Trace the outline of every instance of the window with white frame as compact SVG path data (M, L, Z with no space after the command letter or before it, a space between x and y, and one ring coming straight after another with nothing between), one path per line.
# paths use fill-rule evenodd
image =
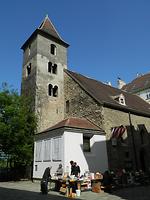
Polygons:
M146 97L147 100L150 99L150 93L148 93L147 92Z
M42 141L39 141L34 144L36 144L35 147L35 161L38 161L36 162L41 161L42 161Z
M52 160L55 161L61 161L62 159L62 138L60 137L55 137L57 138L53 138L52 147Z
M122 105L126 105L125 100L125 98L123 94L120 94L119 99L119 103Z
M51 139L48 139L43 141L44 151L43 160L46 161L50 161L51 159Z

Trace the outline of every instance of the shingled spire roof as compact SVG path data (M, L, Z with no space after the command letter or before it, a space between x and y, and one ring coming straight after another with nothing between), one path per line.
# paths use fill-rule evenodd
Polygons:
M47 14L45 18L46 19L44 19L39 27L39 29L45 32L46 32L56 38L60 40L62 40L60 36L52 23Z
M46 16L40 25L32 34L23 45L23 46L20 48L24 50L29 44L33 39L34 38L38 35L37 34L43 35L45 37L50 38L50 39L63 45L66 47L70 46L61 38L51 21L48 16L47 14Z

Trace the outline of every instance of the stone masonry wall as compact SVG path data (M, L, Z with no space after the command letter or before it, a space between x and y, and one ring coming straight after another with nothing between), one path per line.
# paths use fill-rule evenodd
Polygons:
M65 90L65 102L69 100L69 111L67 114L65 110L65 118L72 117L82 117L86 118L98 126L103 129L103 114L101 105L99 104L91 97L74 81L65 73L64 75L65 77L64 92Z
M107 141L107 149L109 157L108 156L110 168L118 168L119 165L121 167L120 168L131 161L135 169L135 159L137 160L137 164L139 169L141 168L140 154L141 146L141 140L140 133L138 125L139 125L143 124L147 131L145 131L145 141L147 141L145 145L145 151L149 152L150 144L150 118L146 117L144 117L133 114L130 115L131 119L131 121L133 128L131 133L131 130L129 118L129 113L127 113L120 111L107 108L104 108L104 129L106 133ZM119 143L121 141L118 141L118 145L116 147L112 146L111 139L112 134L111 131L113 127L115 127L119 126L122 125L126 127L126 130L123 136L124 143L123 144ZM149 167L150 160L150 156L147 152L146 158L145 156L146 162L146 169L150 168ZM134 136L134 140L136 151L136 159L135 157L135 153L133 147L133 143L132 132ZM127 152L129 153L129 157L126 156Z
M103 107L98 103L91 97L69 76L65 73L65 88L64 86L65 94L65 101L69 100L69 111L67 114L65 111L65 118L70 117L85 117L104 130L106 134L107 143L107 147L109 167L111 169L123 168L132 163L134 170L135 168L135 153L133 147L133 142L132 138L130 125L129 120L129 114L121 111L109 108ZM149 137L150 129L150 118L146 117L139 116L131 113L131 119L133 127L134 140L136 148L136 152L137 158L138 168L141 168L140 154L141 144L141 140L139 130L137 126L143 124L148 132L145 132L145 141L147 141L146 148L145 146L145 151L149 152L150 146L150 135ZM121 125L126 126L126 130L123 136L123 144L119 139L117 142L117 146L112 146L112 142L111 138L112 134L111 132L113 127L117 127ZM150 156L148 152L145 157L146 161L146 168L148 169L150 161Z
M38 131L42 131L54 125L58 122L64 119L64 74L63 72L64 68L67 68L67 49L63 46L55 42L43 37L39 35L38 34L37 53L37 65L36 86L37 86L36 93L36 110L38 115L39 121L39 126ZM58 95L57 97L49 96L48 93L48 85L51 84L58 87ZM57 64L57 72L58 73L54 74L48 72L48 62L52 62L52 65ZM50 45L53 44L56 46L56 55L52 55L50 52Z
M57 42L38 34L36 38L31 42L30 47L30 55L29 52L29 48L27 47L24 53L23 62L22 85L22 94L29 95L33 97L33 106L37 115L38 121L38 126L37 131L40 132L52 126L58 122L64 119L64 75L63 70L67 68L67 48ZM58 87L58 95L56 98L52 95L50 96L48 92L48 86L50 83L53 87L56 86ZM57 64L57 72L56 74L48 72L48 63ZM56 55L51 54L50 48L53 43L56 47ZM31 62L31 72L27 77L27 67Z

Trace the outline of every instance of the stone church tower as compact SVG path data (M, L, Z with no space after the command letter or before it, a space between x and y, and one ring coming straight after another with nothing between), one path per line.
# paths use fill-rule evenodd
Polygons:
M48 128L58 122L64 119L64 71L67 67L67 50L68 44L62 40L49 18L47 15L41 24L32 34L23 45L21 48L23 49L23 58L22 79L21 92L23 95L27 95L31 97L33 103L33 107L38 117L38 132L42 131Z

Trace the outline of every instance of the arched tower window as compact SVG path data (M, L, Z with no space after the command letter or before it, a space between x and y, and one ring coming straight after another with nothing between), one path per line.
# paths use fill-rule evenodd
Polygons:
M53 87L50 83L48 86L48 95L51 96L52 96L52 93Z
M56 55L56 46L53 44L51 44L51 49L50 50L52 55Z
M52 68L52 72L53 74L57 74L57 64L54 64Z
M54 64L53 66L52 62L48 62L48 72L53 74L57 74L57 64Z
M48 87L48 95L50 96L57 97L58 95L58 86L55 85L54 88L52 84L49 84Z
M52 70L52 62L48 62L48 72L50 72L51 74Z
M54 86L53 91L53 96L56 97L58 96L58 86Z

